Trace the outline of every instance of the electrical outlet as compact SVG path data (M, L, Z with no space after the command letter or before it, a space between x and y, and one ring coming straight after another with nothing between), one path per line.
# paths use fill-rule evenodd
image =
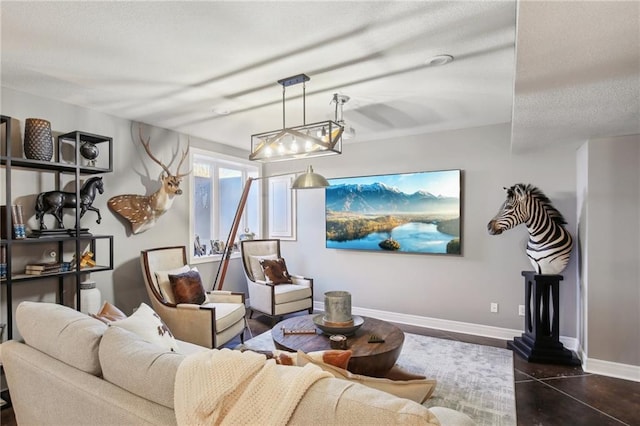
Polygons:
M525 316L525 305L518 305L518 315L521 316Z
M499 312L498 311L498 303L494 302L493 301L490 305L490 312L495 313Z

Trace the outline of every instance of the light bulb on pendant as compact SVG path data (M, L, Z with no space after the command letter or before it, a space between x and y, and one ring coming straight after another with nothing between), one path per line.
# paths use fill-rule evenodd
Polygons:
M293 153L297 153L299 148L298 147L297 141L295 137L292 140L290 148Z

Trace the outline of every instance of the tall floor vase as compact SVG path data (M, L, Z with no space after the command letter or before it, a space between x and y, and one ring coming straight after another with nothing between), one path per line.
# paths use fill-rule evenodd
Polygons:
M53 154L53 139L50 122L44 119L32 118L28 118L25 120L24 143L24 153L26 158L45 161L51 161Z

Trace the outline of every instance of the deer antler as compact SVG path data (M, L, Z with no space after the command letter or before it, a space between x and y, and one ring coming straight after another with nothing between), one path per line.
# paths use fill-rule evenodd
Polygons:
M142 132L141 128L139 128L139 137L142 144L146 152L152 160L162 167L165 172L168 176L175 176L178 180L191 173L191 169L186 173L180 174L179 172L183 162L187 158L190 147L190 140L188 143L187 149L183 150L181 158L176 171L176 175L172 174L167 166L157 159L152 153L150 149L150 137L148 137L146 141L143 139Z
M184 162L185 158L187 158L190 147L190 139L188 139L188 143L187 148L186 150L183 150L182 156L177 168L176 173L176 178L181 178L191 173L191 169L186 173L180 174L179 172L183 162Z
M171 175L171 173L167 166L166 166L153 155L151 151L149 146L150 144L150 137L145 141L143 138L142 134L142 130L143 129L139 128L139 137L142 144L145 150L151 159L163 168L163 170L168 174L166 175Z

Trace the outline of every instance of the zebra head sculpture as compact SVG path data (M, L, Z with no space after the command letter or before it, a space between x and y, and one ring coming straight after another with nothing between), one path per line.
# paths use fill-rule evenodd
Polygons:
M499 211L487 226L490 235L498 235L524 222L529 233L529 238L526 249L526 253L537 274L559 274L565 269L569 261L573 245L571 236L564 227L566 222L561 213L553 207L550 201L539 189L532 185L519 183L509 188L505 188L507 196Z

